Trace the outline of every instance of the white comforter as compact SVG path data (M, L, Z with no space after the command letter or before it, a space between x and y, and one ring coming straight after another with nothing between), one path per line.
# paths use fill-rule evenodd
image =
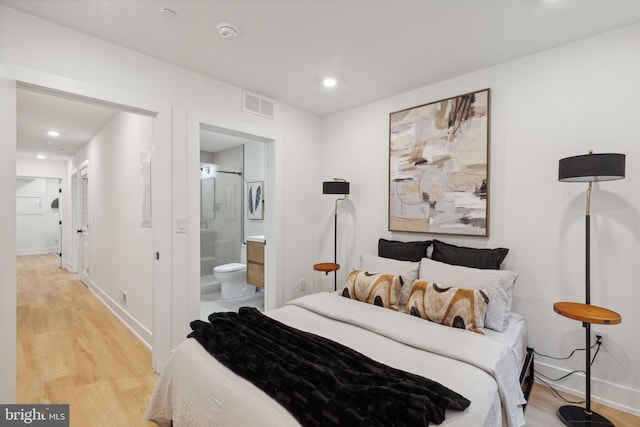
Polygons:
M517 378L519 368L511 350L500 343L477 334L431 323L415 317L347 299L332 293L318 293L297 299L278 309L267 312L270 317L297 328L323 336L346 345L382 363L435 380L468 398L472 403L464 412L448 410L443 426L452 427L487 426L520 426L525 423L521 406L524 400ZM229 427L271 426L276 427L300 426L296 420L282 407L251 383L237 376L211 356L194 340L186 340L173 353L159 380L144 417L155 420L161 425L172 419L176 427L220 426Z

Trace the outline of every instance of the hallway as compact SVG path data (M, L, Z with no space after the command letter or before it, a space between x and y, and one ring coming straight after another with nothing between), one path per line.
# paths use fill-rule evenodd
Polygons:
M17 257L17 403L58 403L70 405L70 426L155 426L141 419L158 376L151 369L151 354L75 276L59 266L59 258L53 254Z

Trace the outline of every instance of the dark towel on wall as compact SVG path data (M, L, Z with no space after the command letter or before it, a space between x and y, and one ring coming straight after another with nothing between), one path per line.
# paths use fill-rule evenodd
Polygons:
M469 400L438 383L420 376L383 365L347 347L325 338L290 327L266 316L254 308L242 307L239 313L214 313L209 316L210 323L198 320L191 322L192 333L188 337L194 338L218 360L238 375L250 381L282 405L304 426L358 426L407 427L428 426L430 422L440 424L444 419L446 409L464 410L470 405Z

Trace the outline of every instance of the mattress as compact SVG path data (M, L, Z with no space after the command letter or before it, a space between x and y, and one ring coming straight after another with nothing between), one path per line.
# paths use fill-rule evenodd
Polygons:
M527 343L527 336L526 323L524 319L520 314L513 312L509 314L507 326L504 332L499 332L489 329L482 329L486 336L501 343L510 348L514 351L518 366L522 366L526 355Z
M525 325L514 316L509 328L501 335L489 334L485 336L442 326L400 313L351 300L329 293L322 293L303 297L266 314L277 320L302 330L320 335L346 345L382 363L438 381L469 399L472 404L464 411L448 411L443 426L449 427L486 426L519 426L525 422L521 406L525 401L518 383L504 387L504 376L517 378L518 360ZM262 391L221 364L193 339L187 339L175 350L162 373L144 417L167 427L172 419L174 426L270 426L277 427L300 426L294 417ZM420 341L437 341L444 345L438 350L426 351ZM498 354L500 360L489 359L489 354ZM490 372L508 367L507 372Z

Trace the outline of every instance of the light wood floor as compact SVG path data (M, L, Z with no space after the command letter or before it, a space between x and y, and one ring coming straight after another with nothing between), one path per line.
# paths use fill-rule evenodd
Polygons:
M550 390L545 386L535 382L526 411L527 427L564 427L564 425L557 416L557 409L561 406L569 404L554 396ZM617 427L636 427L640 426L640 417L635 417L627 413L620 411L592 402L592 410L607 418ZM579 401L583 399L563 393L563 396L570 401Z
M17 403L62 403L70 405L70 426L156 426L152 423L141 419L158 376L151 369L151 354L74 275L59 267L59 259L52 255L18 256L17 261Z
M71 426L155 426L154 423L142 421L142 415L158 378L152 371L150 353L99 301L75 276L58 267L59 259L54 255L18 256L17 266L18 332L18 403L70 403ZM565 404L544 386L535 384L526 411L527 427L563 427L556 415L557 408ZM640 426L640 418L593 403L593 409L607 417L618 427ZM571 400L579 400L572 396L566 396Z

